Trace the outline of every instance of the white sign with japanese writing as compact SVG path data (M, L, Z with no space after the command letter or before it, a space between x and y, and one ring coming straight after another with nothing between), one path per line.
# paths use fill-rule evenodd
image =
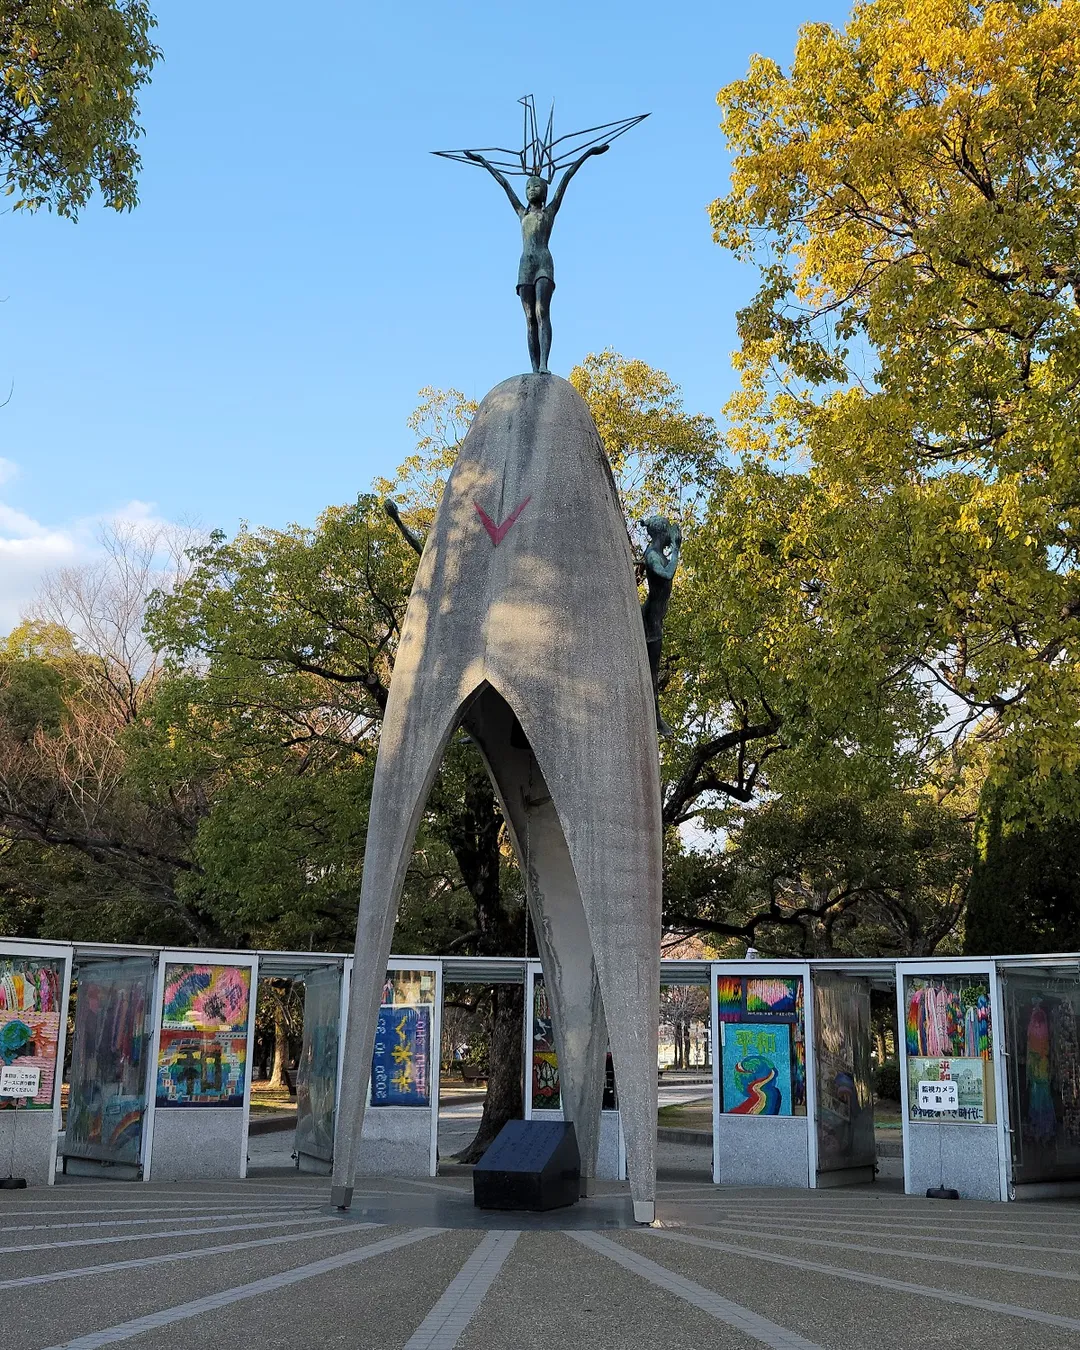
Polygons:
M37 1067L27 1067L16 1065L0 1067L0 1097L33 1099L40 1091L41 1069Z
M959 1107L958 1085L956 1081L946 1080L919 1080L918 1085L918 1110L934 1112L956 1111Z

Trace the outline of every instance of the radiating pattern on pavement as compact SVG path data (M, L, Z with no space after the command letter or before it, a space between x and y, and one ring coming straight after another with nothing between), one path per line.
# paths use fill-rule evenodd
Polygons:
M234 1346L400 1350L602 1350L662 1346L667 1350L765 1346L788 1350L855 1350L976 1344L1006 1349L1041 1343L1080 1349L1080 1204L1064 1201L1012 1206L928 1201L873 1187L815 1192L720 1189L688 1179L660 1187L658 1227L633 1227L622 1187L609 1183L596 1200L546 1215L482 1214L473 1208L467 1176L363 1182L348 1216L331 1209L327 1180L282 1174L239 1182L166 1185L63 1181L54 1188L0 1193L0 1307L7 1343L25 1350L89 1350L115 1344L176 1350L229 1350Z

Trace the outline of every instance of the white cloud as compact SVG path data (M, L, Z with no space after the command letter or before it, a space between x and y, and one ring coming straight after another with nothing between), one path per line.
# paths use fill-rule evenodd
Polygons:
M43 575L57 568L90 562L98 552L98 539L102 525L112 522L150 524L164 523L155 512L154 503L132 500L113 510L57 524L46 524L0 501L0 637L12 630L30 608ZM11 481L18 474L18 466L0 457L0 485Z

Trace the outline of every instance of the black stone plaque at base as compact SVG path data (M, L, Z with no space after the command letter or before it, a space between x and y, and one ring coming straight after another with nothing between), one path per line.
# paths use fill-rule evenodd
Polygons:
M580 1197L580 1157L573 1123L513 1120L505 1125L499 1135L475 1166L473 1174L474 1205L487 1209L543 1211L574 1204Z

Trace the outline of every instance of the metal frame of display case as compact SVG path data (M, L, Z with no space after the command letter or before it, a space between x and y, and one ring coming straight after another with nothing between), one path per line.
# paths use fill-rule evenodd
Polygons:
M434 1178L437 1174L438 1146L438 1126L441 1066L441 1029L444 982L441 958L423 957L414 958L391 956L387 962L387 974L396 971L432 971L435 977L430 1056L431 1101L429 1105L430 1133L428 1175ZM339 1045L338 1102L344 1066L345 1034L354 961L351 957L346 963L342 982L342 1019ZM419 1109L414 1106L372 1108L370 1100L370 1075L369 1071L365 1115L365 1128L374 1108L385 1119L385 1113L401 1110L413 1112ZM361 1152L365 1144L362 1136Z
M76 1013L73 1024L73 1039L78 1028L79 987L84 969L97 965L119 966L126 961L144 960L151 964L154 972L148 1015L149 1023L146 1033L147 1055L143 1082L144 1106L137 1164L97 1162L93 1159L65 1152L62 1159L62 1170L65 1176L92 1175L107 1175L114 1179L141 1180L149 1150L148 1141L149 1114L156 1088L157 1067L156 1055L151 1053L156 1035L157 1020L156 1001L160 976L159 949L151 947L116 948L73 944L72 983L75 987Z
M529 1120L537 1118L534 1114L532 1095L532 1013L536 975L543 975L542 962L531 958L526 965L525 1010L523 1021L524 1097L524 1119ZM621 1112L617 1109L613 1111L608 1110L601 1113L601 1145L602 1149L605 1120L615 1117L617 1122L617 1148L615 1177L605 1177L598 1168L597 1179L627 1180L625 1137L622 1130ZM551 1118L557 1113L550 1112ZM543 1112L547 1108L537 1108ZM561 1108L557 1115L562 1116Z
M154 996L154 1017L151 1059L153 1071L145 1118L143 1180L148 1183L152 1178L154 1159L154 1142L157 1108L157 1076L163 1016L163 1002L165 971L167 964L217 964L225 966L247 966L250 971L250 997L247 1036L246 1065L238 1174L240 1180L247 1176L247 1148L249 1133L251 1091L259 970L259 953L195 948L165 948L160 950ZM201 1106L175 1109L202 1110Z
M982 1125L962 1122L944 1122L936 1127L928 1122L929 1128L993 1130L997 1141L998 1163L997 1171L998 1199L1007 1200L1009 1196L1008 1159L1008 1106L1004 1056L1004 1014L995 958L925 957L896 960L897 1018L897 1046L900 1071L905 1194L920 1193L913 1188L912 1169L913 1163L912 1128L919 1129L923 1123L911 1121L909 1110L908 1063L905 985L907 977L930 978L957 975L981 976L986 979L990 995L991 1025L991 1062L993 1066L995 1122Z
M998 957L993 959L997 970L1002 1008L1004 1013L1004 982L1010 974L1023 975L1038 974L1059 978L1070 975L1080 984L1080 954L1056 953L1035 955ZM1019 1126L1009 1114L1006 1119L1006 1138L1007 1200L1031 1200L1075 1197L1080 1194L1080 1178L1067 1177L1017 1182L1014 1175L1012 1136ZM1003 1088L1007 1109L1011 1107L1008 1090L1008 1073L1011 1059L1020 1053L1019 1045L1010 1045L1007 1024L1003 1015L1002 1030Z
M722 1184L721 1133L723 1116L721 1102L723 1059L718 1012L717 978L723 974L741 978L799 976L803 985L804 1033L806 1060L806 1114L803 1118L807 1151L807 1176L795 1183L814 1190L817 1184L816 1084L814 1055L813 993L811 988L810 965L808 961L744 959L711 963L709 980L710 1032L712 1038L713 1094L712 1169L713 1184ZM800 1119L796 1116L779 1118L761 1116L742 1118L756 1121L754 1128L768 1130L775 1119Z
M62 992L57 1043L57 1054L53 1080L53 1101L51 1115L53 1126L51 1130L47 1177L47 1185L54 1185L62 1118L61 1100L68 1030L68 1009L70 1001L73 960L72 944L30 941L14 938L0 938L0 958L21 957L63 960Z
M664 959L661 983L709 983L713 1118L713 1177L721 1183L718 1131L722 1126L720 1104L723 1063L716 1004L716 977L721 974L775 976L798 975L802 978L807 1065L807 1110L805 1119L809 1189L817 1182L817 1096L813 972L820 969L873 977L879 985L895 977L897 1016L897 1054L900 1067L905 1190L912 1190L912 1132L922 1125L909 1119L905 981L910 976L925 978L974 975L988 983L993 1031L994 1124L966 1127L993 1132L997 1147L996 1193L999 1200L1069 1193L1077 1188L1071 1181L1013 1187L1010 1131L1017 1126L1011 1121L1007 1071L1010 1057L1023 1049L1010 1043L1000 977L1012 971L1080 968L1080 954L1062 953L977 958L939 957L892 959L788 961L744 960L710 962ZM157 1062L160 1049L164 967L170 962L242 965L251 969L253 990L248 1035L241 1153L235 1175L245 1176L258 979L264 974L341 962L342 973L341 1028L338 1067L338 1092L343 1070L345 1017L353 964L350 956L336 953L280 953L155 947L147 945L54 942L0 937L0 955L63 960L65 1007L70 1000L75 963L81 956L99 960L151 955L157 963L143 1146L143 1179L151 1179L155 1135ZM436 1171L444 982L523 983L530 1011L534 976L541 963L523 958L446 958L391 956L387 970L430 970L435 976L432 1046L429 1173ZM49 1182L54 1180L61 1120L60 1093L69 1034L66 1016L59 1029ZM531 1071L525 1086L525 1115L532 1116ZM531 1014L523 1031L531 1069ZM964 1122L948 1124L950 1130L964 1130ZM752 1128L770 1128L760 1118Z

